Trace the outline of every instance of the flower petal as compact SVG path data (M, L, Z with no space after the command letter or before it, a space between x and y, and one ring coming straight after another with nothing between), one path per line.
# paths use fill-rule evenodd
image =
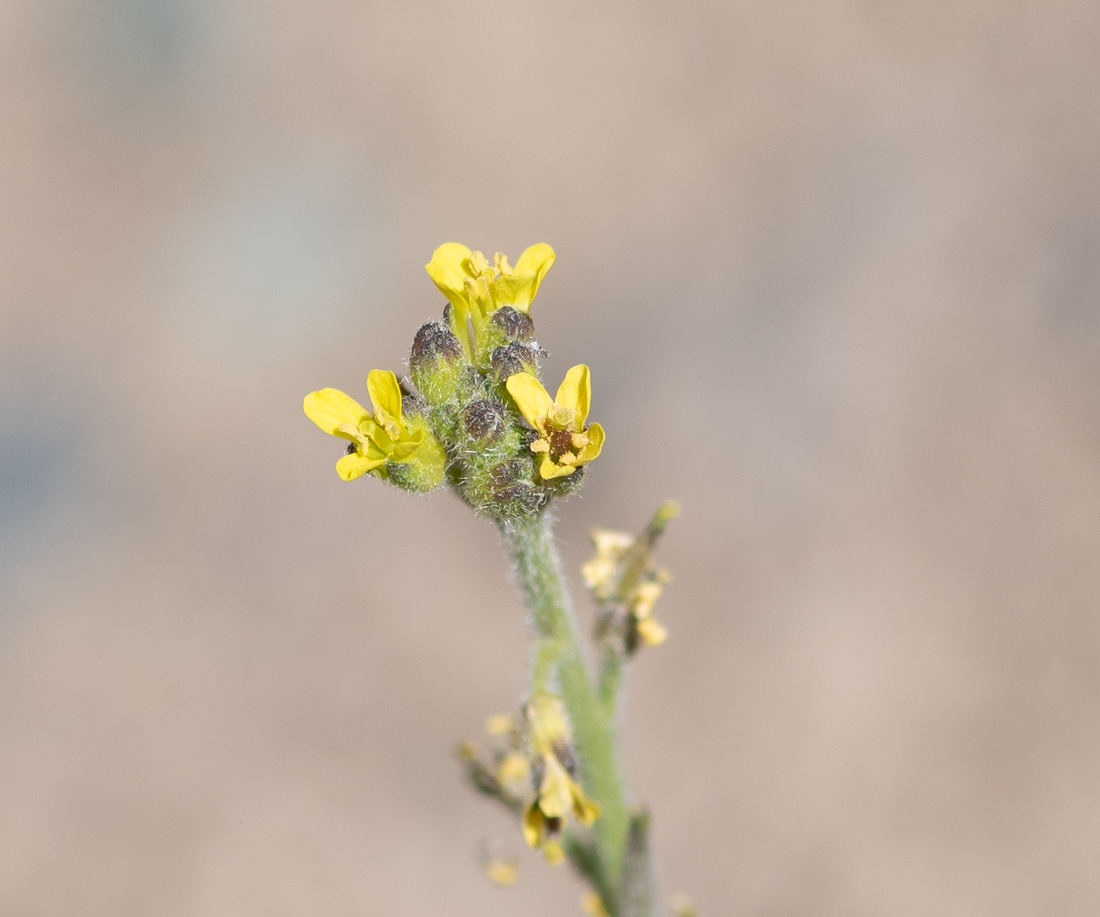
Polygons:
M468 274L464 265L473 253L469 248L458 243L446 243L435 250L431 260L425 267L430 276L442 292L450 299L452 294L463 295L465 280Z
M473 253L467 247L457 243L446 243L434 251L431 262L425 266L428 273L437 287L447 298L453 307L455 332L464 343L464 348L468 353L469 349L466 332L466 325L470 312L470 306L465 284L468 274L464 266Z
M513 270L513 274L525 274L532 273L538 276L536 284L540 282L555 261L556 255L551 246L545 243L538 243L529 247L522 253Z
M517 406L527 421L533 425L546 416L553 404L552 400L540 382L533 376L528 373L518 373L509 377L506 382L506 386L515 401Z
M601 810L598 804L588 798L579 784L573 781L571 785L573 809L574 816L582 823L589 826L598 818Z
M559 841L552 839L548 839L543 845L542 849L544 857L548 865L558 865L565 860L565 854L564 849Z
M368 376L367 385L373 406L384 411L400 423L401 419L401 403L402 397L399 383L396 376L392 371L384 370L371 370Z
M594 423L586 430L589 441L580 454L578 458L578 464L584 464L592 461L600 455L605 439L605 434L602 426L598 423Z
M576 415L575 430L582 430L590 408L591 394L590 371L587 365L581 364L571 368L567 373L564 380L558 390L555 398L556 404L573 409Z
M573 788L575 784L554 757L545 761L546 771L539 790L538 806L546 817L564 819L573 805Z
M539 807L537 798L525 810L522 829L526 841L529 847L536 849L541 845L546 825L546 819Z
M636 622L636 627L639 635L645 644L652 647L659 646L666 640L668 635L667 630L654 618L650 617L646 617Z
M555 260L554 250L543 242L527 249L521 256L514 269L507 273L503 272L493 281L493 297L497 307L508 305L526 313L536 294L542 279ZM498 255L497 264L499 269L507 261Z
M571 474L575 471L575 467L567 465L559 465L552 460L549 455L545 455L540 465L539 472L542 478L546 480L567 476Z
M311 393L305 397L303 407L308 417L323 430L327 433L349 439L354 437L339 430L340 425L349 424L357 428L362 420L371 418L369 412L355 400L341 391L329 387L319 391Z
M344 456L337 462L336 469L339 476L346 481L354 480L369 471L385 463L385 458L375 459L368 458L356 452Z

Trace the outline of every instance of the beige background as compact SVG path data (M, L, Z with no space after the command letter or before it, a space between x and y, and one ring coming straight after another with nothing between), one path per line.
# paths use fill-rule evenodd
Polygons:
M578 915L579 885L525 853L518 886L493 889L475 863L481 838L516 843L507 819L462 786L450 750L490 713L518 705L526 676L525 626L492 531L445 494L418 501L369 481L344 485L331 468L341 449L302 416L301 396L327 384L360 394L368 368L400 368L412 332L444 304L421 267L443 240L512 253L546 240L560 255L534 308L552 382L575 362L589 362L608 443L584 495L561 508L564 554L575 572L594 524L636 528L663 497L685 504L662 552L677 577L658 609L672 636L632 671L622 732L630 784L653 808L664 889L690 891L704 915L1003 917L1100 913L1100 387L1100 8L1088 0L916 2L507 3L157 0L24 1L0 5L0 914L16 916Z

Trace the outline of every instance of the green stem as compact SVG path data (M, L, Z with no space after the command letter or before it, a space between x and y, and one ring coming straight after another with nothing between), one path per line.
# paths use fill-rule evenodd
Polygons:
M540 646L536 654L537 669L545 669L548 654L556 655L556 668L562 696L572 724L585 792L599 804L601 812L593 826L598 889L612 917L618 917L617 900L631 823L620 775L613 717L593 688L575 637L571 604L553 537L552 520L547 512L536 517L500 525L503 539L526 603L531 612Z
M614 719L616 712L617 698L622 676L623 660L621 652L609 646L604 649L599 672L599 697L606 716L610 719Z

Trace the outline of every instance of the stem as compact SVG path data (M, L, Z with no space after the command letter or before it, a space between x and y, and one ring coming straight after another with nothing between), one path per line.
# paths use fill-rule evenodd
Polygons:
M570 602L553 536L552 519L547 512L535 517L499 525L526 604L531 611L539 645L536 655L536 678L542 678L549 657L556 657L556 667L561 693L573 727L584 790L600 805L601 813L593 825L595 867L601 879L596 884L612 917L619 915L617 902L630 827L630 819L619 769L613 718L593 688L576 640Z
M622 885L619 903L619 917L651 917L657 913L658 896L656 892L649 843L649 812L643 808L635 811L631 818Z
M599 698L604 708L605 714L609 719L614 719L616 712L616 705L619 688L622 676L623 662L622 654L617 650L611 647L605 647L599 673Z

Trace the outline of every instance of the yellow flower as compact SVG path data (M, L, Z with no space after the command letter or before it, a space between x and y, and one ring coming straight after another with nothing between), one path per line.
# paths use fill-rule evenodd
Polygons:
M606 436L600 424L585 425L590 406L591 394L590 374L588 366L581 364L570 369L553 400L535 377L527 373L517 373L507 379L506 386L520 411L540 436L530 444L531 451L543 455L539 470L541 477L547 480L572 474L576 468L593 460L600 454Z
M518 751L512 751L502 758L497 768L496 777L499 783L507 789L512 790L521 787L528 778L530 773L530 766L527 757Z
M582 896L581 905L586 914L590 915L590 917L610 917L599 896L595 891L588 891Z
M352 480L389 462L405 462L411 458L425 440L425 429L412 429L402 416L402 394L395 374L391 371L373 370L368 375L367 385L374 411L373 415L349 396L339 390L328 388L308 394L303 401L306 415L325 432L352 441L348 453L337 462L336 469L341 479ZM442 462L442 453L432 436L431 441L440 454L429 457Z
M660 508L641 537L637 539L625 533L606 529L596 529L591 534L597 553L580 568L585 584L599 602L618 616L625 616L623 623L627 625L627 650L631 652L632 633L646 645L657 646L667 639L667 630L653 617L653 608L671 577L667 570L656 566L653 555L655 544L667 523L679 513L675 503L667 503Z
M484 866L486 874L490 881L499 886L508 886L514 884L518 876L518 864L510 860L489 860Z
M542 849L547 860L553 864L564 859L564 853L556 839L570 814L584 825L591 825L599 814L599 807L585 795L579 783L574 779L575 761L573 754L571 733L561 701L552 695L541 693L531 699L526 708L532 752L541 776L536 796L524 811L523 834L530 847Z
M486 720L484 726L485 731L490 735L506 735L516 729L516 722L512 715L505 713L500 713L489 716Z
M597 553L581 567L581 573L587 587L599 600L604 601L610 597L617 583L616 573L623 555L635 542L634 537L626 533L605 529L595 529L591 534Z
M447 243L436 249L426 269L435 284L451 303L455 312L455 329L469 356L471 349L466 329L467 318L472 319L476 333L488 315L505 305L522 312L527 313L543 278L555 260L555 253L549 245L540 243L525 249L513 269L505 255L497 252L491 264L484 254L457 243Z
M645 644L649 646L657 646L663 643L667 638L667 629L662 626L656 619L650 616L638 619L636 615L636 627L639 635Z

